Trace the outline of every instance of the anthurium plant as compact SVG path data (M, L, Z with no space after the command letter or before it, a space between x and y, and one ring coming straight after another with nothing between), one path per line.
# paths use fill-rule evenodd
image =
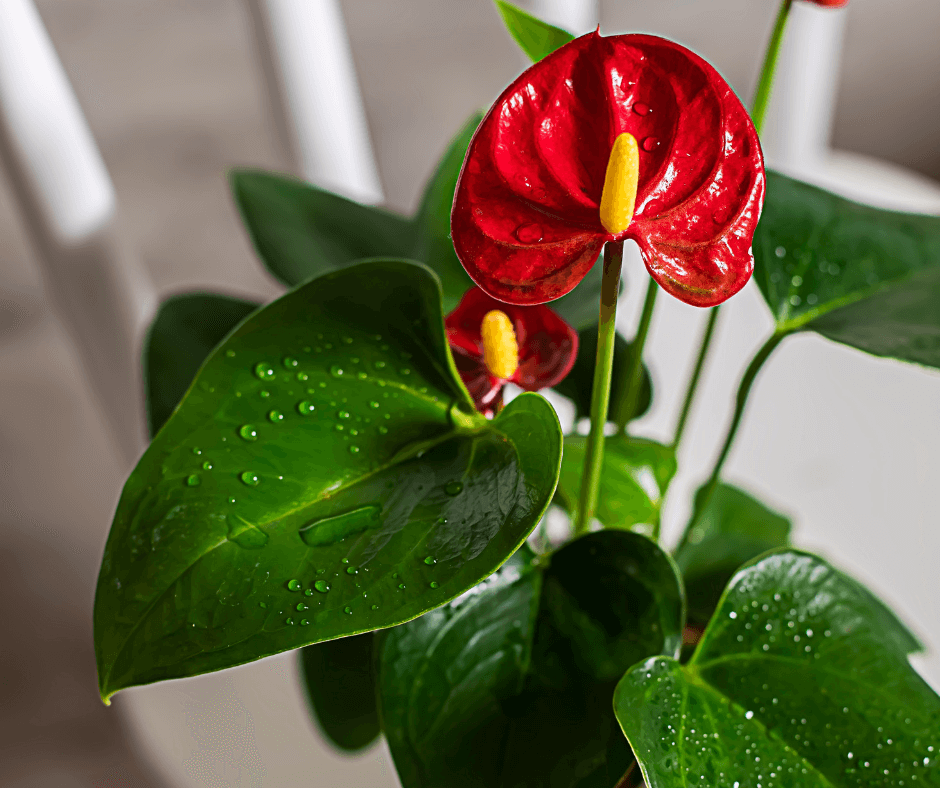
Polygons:
M93 621L102 699L130 686L219 670L296 648L312 716L335 747L353 753L384 735L404 788L519 787L592 788L940 786L940 699L908 663L921 644L880 601L827 560L790 545L790 521L721 477L756 375L787 336L805 331L878 355L940 368L940 219L866 208L764 168L759 133L791 0L782 3L750 110L708 63L679 44L648 35L570 35L498 0L507 28L535 63L457 135L431 179L416 217L388 213L275 174L241 171L231 175L235 199L263 264L291 289L266 306L200 292L168 299L151 327L144 359L152 442L124 487L101 565ZM754 275L777 325L740 380L733 418L677 547L660 543L660 516L720 306ZM642 349L659 292L711 311L671 445L631 435L631 426L654 396ZM636 243L649 274L639 328L630 342L615 332L624 242ZM543 388L570 399L585 430L564 432ZM549 507L566 529L546 529Z

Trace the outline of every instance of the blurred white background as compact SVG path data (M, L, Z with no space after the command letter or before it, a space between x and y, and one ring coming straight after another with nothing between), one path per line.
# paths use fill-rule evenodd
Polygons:
M113 453L67 337L53 316L6 177L0 179L0 591L0 785L13 787L343 785L347 788L397 784L381 746L353 761L331 753L305 714L291 654L219 674L123 692L107 710L97 698L91 637L91 604L98 563L125 469ZM288 167L271 125L245 3L237 0L40 0L36 3L78 95L116 186L119 240L139 256L161 295L199 287L268 299L279 291L254 258L228 196L224 173L230 166ZM930 645L940 649L940 606L935 583L940 534L932 495L940 470L940 374L875 358L808 336L785 341L759 380L726 475L795 517L799 544L822 551L875 588ZM384 191L390 206L411 212L439 153L472 111L484 106L526 65L488 0L342 0ZM850 0L834 127L835 147L877 157L940 180L940 50L934 41L940 13L936 0ZM716 64L742 96L749 96L777 4L774 0L610 0L600 3L603 32L649 31L683 41ZM755 288L749 286L726 310L683 451L682 471L667 509L666 536L675 538L687 511L681 499L701 478L723 432L737 375L772 324ZM661 299L647 348L659 398L638 431L669 439L704 315L669 299ZM643 271L632 261L621 325L629 334L637 317ZM934 686L940 686L940 663L935 656L919 663Z

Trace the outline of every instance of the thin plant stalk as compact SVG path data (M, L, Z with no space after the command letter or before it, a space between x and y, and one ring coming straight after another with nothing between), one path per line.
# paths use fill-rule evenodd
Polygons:
M794 0L782 0L764 58L754 98L752 103L751 118L757 132L761 133L770 99L776 69L786 26ZM673 446L678 449L692 403L696 394L700 375L711 346L715 326L721 306L716 306L711 310L692 376L688 385L681 414L676 429Z
M590 412L591 427L587 443L578 508L574 523L574 534L579 535L588 531L596 509L599 493L604 449L604 431L608 414L616 331L616 314L623 255L623 242L611 241L605 245L598 330L597 351L592 390Z
M632 344L632 357L625 377L627 384L624 396L625 400L625 412L629 420L635 412L642 381L642 356L652 317L659 288L657 284L653 279L649 278L643 307L636 335Z

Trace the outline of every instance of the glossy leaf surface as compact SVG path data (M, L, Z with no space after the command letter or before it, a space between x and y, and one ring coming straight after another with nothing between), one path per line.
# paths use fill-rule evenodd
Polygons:
M507 29L523 51L533 62L537 62L574 38L571 34L564 30L549 24L533 16L504 0L496 0L496 4Z
M249 301L210 293L189 293L172 297L162 304L150 329L144 347L143 365L149 429L151 437L161 428L182 398L204 360L218 343L260 305Z
M626 400L627 383L625 378L628 373L632 357L632 345L618 333L615 339L615 345L608 420L614 422L622 431L628 422L644 414L652 403L652 381L647 367L643 364L640 390L633 414L627 412L628 404ZM593 325L579 332L579 351L573 367L566 377L554 387L555 391L573 400L576 411L576 418L590 417L590 403L597 350L597 324Z
M182 403L151 445L126 484L106 548L95 603L95 639L102 696L135 684L216 670L308 644L401 623L453 598L495 570L524 540L552 498L560 461L561 435L553 409L539 395L523 394L490 423L474 413L446 346L438 281L426 268L409 262L379 261L348 268L310 282L255 313L232 334L204 365Z
M632 763L632 754L617 726L610 702L619 671L652 654L676 654L680 644L683 618L682 589L673 563L654 543L637 534L611 531L588 534L528 567L511 564L465 596L381 637L379 685L381 716L396 767L405 788L524 786L576 786L580 788L612 788Z
M457 259L450 237L450 212L457 179L467 146L481 116L474 115L452 141L427 186L417 215L410 219L376 207L361 205L333 193L285 176L259 171L236 170L230 176L232 190L246 226L261 259L272 274L289 287L368 257L400 257L424 261L441 277L444 293L445 311L450 311L472 283Z
M788 518L772 510L744 491L728 484L718 484L687 537L679 547L674 556L685 580L690 622L706 624L714 611L727 584L740 567L763 553L788 546L792 523Z
M369 746L380 734L373 664L373 646L375 638L374 633L365 633L307 646L299 652L301 673L314 716L322 731L334 745L343 750L354 751Z
M637 755L649 788L676 788L694 785L784 788L940 786L940 699L909 665L908 655L920 647L898 619L865 589L817 557L790 550L763 557L736 575L690 662L684 666L669 658L652 658L630 670L618 686L615 701L618 718Z
M605 241L635 240L651 277L673 296L696 306L720 304L744 286L754 269L751 245L763 198L764 180L760 143L746 110L725 81L708 63L678 44L654 36L628 35L605 37L596 32L572 40L525 71L499 97L473 136L457 187L451 223L455 249L472 279L492 296L511 303L534 304L554 300L571 291L592 268ZM635 208L625 229L611 233L601 221L600 206L608 164L615 139L631 134L638 154Z
M672 448L644 439L617 435L606 438L599 499L595 516L608 528L632 529L650 536L659 520L662 502L669 484L677 469L675 454ZM556 499L568 512L576 511L579 498L587 438L578 434L565 437L562 467Z
M777 322L778 331L813 330L833 340L873 354L940 367L940 217L891 212L860 205L777 173L769 173L765 211L754 239L758 284Z

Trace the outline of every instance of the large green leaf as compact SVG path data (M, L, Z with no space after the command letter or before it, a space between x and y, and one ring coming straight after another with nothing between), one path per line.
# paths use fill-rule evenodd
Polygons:
M125 486L106 547L95 601L95 635L101 693L106 697L127 686L215 670L312 643L398 624L448 601L494 571L523 542L549 503L557 480L562 438L554 411L540 395L522 395L491 422L474 413L446 345L438 280L425 267L408 262L375 261L338 271L304 285L255 313L227 338L204 365L182 403L152 443Z
M672 448L644 439L615 435L606 438L600 490L596 516L605 526L621 529L633 529L648 535L654 533L659 522L662 503L669 484L677 469L675 453ZM577 511L587 439L579 434L565 437L561 475L555 500L569 512Z
M940 786L940 699L909 665L908 655L920 647L901 623L869 592L819 558L791 550L765 556L736 575L690 662L683 666L669 658L651 658L628 672L617 688L614 708L639 761L649 788L684 788L689 785L806 788Z
M354 751L369 746L380 734L373 663L375 635L370 632L307 646L300 651L301 672L314 716L326 736L341 750Z
M755 238L755 278L774 315L779 332L809 330L873 354L940 367L940 217L896 213L863 206L776 173L768 172L767 197Z
M715 609L726 585L741 566L765 552L787 546L792 525L788 518L770 509L747 493L731 485L717 484L693 526L676 551L675 558L685 580L690 620L698 624L707 623ZM697 497L703 494L704 488L699 490Z
M652 382L647 368L643 364L640 390L633 413L627 413L626 380L633 354L632 345L618 333L616 334L609 413L608 418L623 430L629 421L643 415L652 403ZM590 416L590 405L597 348L597 327L595 314L593 324L579 332L579 346L576 361L572 369L562 382L554 387L557 392L573 400L577 418ZM595 302L593 311L597 313L597 302Z
M683 605L681 585L674 564L654 543L637 534L609 531L586 535L528 567L509 565L469 594L421 618L383 634L379 654L379 699L384 729L404 788L576 786L580 788L612 788L631 764L633 757L617 726L610 702L619 671L652 654L676 654L681 642Z
M417 216L409 219L378 208L358 204L330 192L285 176L258 171L236 170L230 174L231 187L245 224L261 259L272 274L289 286L369 257L401 257L424 261L439 275L443 285L445 310L450 312L472 283L460 264L449 236L450 212L457 180L469 142L482 116L477 114L470 118L451 143L428 184Z
M260 305L256 303L221 295L205 293L189 293L171 297L162 304L151 326L144 347L143 366L149 429L152 437L160 429L182 398L204 360L215 346L236 326Z
M535 63L573 39L573 35L564 30L549 24L527 13L505 0L494 0L507 29L527 56Z

